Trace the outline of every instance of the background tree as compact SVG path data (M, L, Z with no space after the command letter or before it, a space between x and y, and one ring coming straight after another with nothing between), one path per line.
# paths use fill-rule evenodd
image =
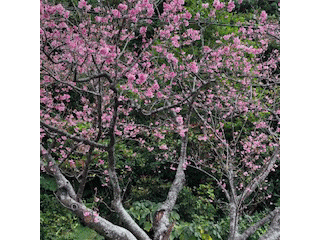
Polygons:
M201 11L191 15L182 0L163 2L142 1L106 2L87 2L82 0L67 9L60 4L56 5L41 1L41 60L40 64L41 72L41 170L54 177L57 185L55 194L62 205L72 211L88 226L107 239L169 239L171 232L179 227L179 218L174 209L188 177L186 168L191 168L210 177L213 187L207 186L206 194L211 192L208 200L229 217L228 239L246 239L264 225L270 223L268 230L260 239L277 239L279 235L279 208L263 208L268 213L250 227L239 229L241 216L255 212L255 207L270 196L270 185L267 181L270 172L276 168L279 152L279 51L268 44L278 42L278 25L276 21L268 21L264 10L258 18L231 23L218 22L214 19L232 18L235 4L232 0L226 3L215 0L212 4L206 3L201 4ZM153 209L147 225L139 223L140 212L135 210L135 204L124 205L144 177L142 170L147 170L147 176L160 175L159 181L168 183L158 200L158 205L147 205ZM88 206L86 200L91 198L94 203L104 203L111 211L99 214L96 205ZM90 189L89 182L100 181L103 187ZM200 237L207 239L210 235L201 230ZM221 197L217 202L212 191ZM92 196L84 196L87 188Z

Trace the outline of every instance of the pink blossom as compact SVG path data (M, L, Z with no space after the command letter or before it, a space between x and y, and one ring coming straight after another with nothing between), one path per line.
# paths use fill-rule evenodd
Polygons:
M129 82L131 83L136 79L135 75L134 75L130 73L129 73L125 76L127 76Z
M178 169L174 167L173 168L173 164L172 166L171 164L170 169L174 171Z
M238 0L238 3L241 4L243 0Z
M175 36L171 38L173 46L178 47L180 46L179 42L177 41L181 38L177 35L175 35Z
M188 132L188 128L184 128L181 126L178 127L178 132L181 137L185 137L185 133Z
M169 77L173 79L177 74L174 72L170 72L169 75Z
M108 47L104 47L100 49L100 53L102 56L106 56L110 51L110 48Z
M122 134L122 132L117 129L115 129L114 133L119 136L123 135Z
M78 8L81 8L86 7L87 3L85 0L80 0L78 4Z
M94 7L94 11L98 13L99 11L100 13L101 9L100 7L96 7L95 9Z
M126 165L125 164L125 169L130 172L132 171L132 168L130 166Z
M104 164L104 160L99 159L98 162L100 165Z
M141 27L139 32L140 32L141 35L144 35L146 33L147 29L146 27Z
M187 35L191 37L190 38L194 41L199 40L200 38L200 32L199 30L189 29L187 31Z
M207 141L208 140L208 136L206 135L202 135L204 136L198 136L198 140L201 141Z
M185 16L186 19L191 19L192 15L190 12L186 11Z
M89 216L90 214L90 212L86 211L82 214L85 216Z
M197 66L196 62L191 62L189 65L190 68L193 73L197 73L199 70L198 66Z
M172 111L176 113L179 113L181 110L181 108L179 107L175 108L172 108Z
M207 46L204 46L203 49L204 52L206 53L210 52L211 48Z
M159 146L159 149L164 150L168 150L168 148L166 144L162 144L164 145Z
M226 4L222 3L218 0L214 0L214 3L213 4L216 9L217 10L218 10L222 9L225 5Z
M176 120L179 125L182 125L183 123L183 117L179 115L177 118L176 116Z
M114 15L115 18L121 18L121 14L117 9L113 9L111 10L113 15Z
M267 19L267 15L266 11L262 11L260 15L260 21L263 22Z
M157 131L155 131L157 132L153 135L159 138L159 139L163 139L166 137L164 135Z
M175 56L171 53L168 53L170 54L166 54L168 55L166 56L168 60L172 60L174 57Z
M185 161L182 166L184 171L185 169L186 171L187 166L191 163L186 161Z
M126 8L128 8L126 4L122 4L122 3L118 5L118 9L121 11L124 11L128 9Z
M234 43L234 44L239 45L241 43L239 38L237 37L236 37L233 39Z
M152 4L148 4L147 7L147 15L148 17L152 17L152 16L154 13L154 9Z
M137 84L143 84L146 80L148 76L148 74L138 74L138 79L136 81Z
M58 111L62 111L61 112L65 110L65 105L62 103L55 106L57 107L55 107Z
M235 8L235 5L233 1L231 0L228 2L227 11L230 12Z
M88 5L85 7L87 12L88 11L90 10L92 6L90 5Z
M163 98L164 96L162 92L158 91L157 94L156 92L157 98Z
M151 88L152 88L152 90L156 91L160 89L160 87L157 81L155 79L155 81Z
M179 21L180 17L179 15L175 15L173 18L174 23L177 23Z
M150 98L153 98L154 96L152 89L148 88L146 92L145 93L146 96Z
M203 4L202 3L202 8L208 8L209 6L209 4L207 3Z
M69 163L71 167L75 168L76 166L75 162L73 161L75 160L69 160Z
M211 10L208 16L211 17L215 17L215 12L216 14L215 10Z
M155 48L158 53L162 52L163 50L161 46L152 46L152 48Z

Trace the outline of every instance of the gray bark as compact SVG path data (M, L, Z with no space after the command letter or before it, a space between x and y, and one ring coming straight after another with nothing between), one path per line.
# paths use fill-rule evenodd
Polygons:
M268 231L258 240L276 240L280 239L280 209L275 215L270 225Z
M44 153L43 155L44 159L41 160L41 167L46 170L47 173L53 175L56 181L58 189L56 195L63 206L67 208L77 215L81 219L87 224L87 226L96 231L107 239L124 240L137 240L137 238L130 232L126 229L119 226L115 225L103 218L99 216L94 216L94 212L86 207L83 203L77 201L77 196L72 186L68 180L64 177L56 163L49 153ZM46 151L42 146L41 147L41 151ZM86 216L85 217L85 213L88 214L90 215Z
M155 218L153 224L153 228L155 232L154 240L164 240L164 237L170 235L170 231L173 229L170 229L169 216L176 202L179 193L183 187L185 182L185 175L183 167L185 163L186 159L187 139L186 135L182 140L181 148L181 152L180 156L179 163L173 184L172 184L166 199L164 203L160 206L156 213Z
M108 169L109 173L110 181L113 191L113 197L112 206L117 213L118 213L126 228L132 232L137 239L142 240L151 240L144 230L139 227L139 226L132 218L125 209L122 204L121 190L118 179L115 167L116 163L115 155L114 151L115 142L116 142L114 130L115 130L116 123L118 116L118 108L119 104L117 91L115 87L110 87L114 92L114 112L112 120L110 124L110 128L109 132L110 142L107 149L108 155Z
M229 204L230 211L229 215L230 217L229 235L228 240L238 240L240 235L239 236L238 227L238 219L239 221L238 211L236 203L233 202Z
M273 239L276 240L280 235L280 227L279 223L280 219L280 208L276 208L265 217L247 229L240 235L238 236L237 240L244 240L246 239L253 234L262 226L270 222L271 220L271 223L268 230L266 234L259 238L259 240L269 240Z

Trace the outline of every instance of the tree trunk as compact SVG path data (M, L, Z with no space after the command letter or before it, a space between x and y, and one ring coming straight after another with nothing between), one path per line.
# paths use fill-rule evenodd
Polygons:
M126 229L119 226L115 225L103 218L95 214L92 210L87 208L83 203L77 201L77 196L72 186L68 180L64 177L56 163L50 154L41 146L42 154L44 158L41 162L41 168L45 170L48 174L52 174L56 181L58 189L55 194L59 200L62 205L70 210L74 213L81 219L85 222L88 227L96 231L104 237L109 240L138 240L131 232Z

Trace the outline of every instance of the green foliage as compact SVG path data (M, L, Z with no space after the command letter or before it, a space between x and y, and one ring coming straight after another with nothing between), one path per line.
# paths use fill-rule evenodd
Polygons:
M54 196L46 194L41 194L40 197L40 238L46 240L50 239L54 239L65 240L74 239L72 232L77 228L79 224L77 220L76 216L72 215L67 209L63 208Z
M152 226L152 222L153 216L156 211L159 205L149 201L142 201L140 202L134 202L129 210L129 214L135 219L136 219L139 225L143 227L144 230L148 232L150 231Z
M153 217L159 207L160 203L156 203L146 200L142 200L144 201L138 201L133 203L131 207L128 211L129 213L138 223L145 231L150 232L152 225L153 221ZM177 221L180 219L180 215L176 212L177 208L176 206L171 213L169 219L172 221Z
M40 239L47 240L75 240L73 239L82 240L103 240L104 238L98 234L93 230L87 227L82 226L79 221L77 217L68 210L62 206L54 196L50 194L41 193L40 198ZM52 184L49 184L50 180L47 178L42 178L41 181L46 183L41 185L42 187L46 187L47 190L53 189Z
M240 232L246 229L263 218L266 214L266 212L260 212L251 216L247 215L242 216L239 221L239 228ZM260 228L252 235L247 239L250 240L258 240L262 235L266 233L267 229L267 226L265 225Z
M191 223L183 222L176 225L170 237L171 240L187 240L191 239L196 240L203 240L222 239L221 232L223 229L217 224L216 223L199 218L197 219Z
M179 213L183 218L184 221L190 222L198 216L202 216L208 220L213 220L216 215L216 209L212 203L214 196L214 192L213 188L208 188L208 185L201 184L198 188L194 187L194 191L199 194L194 194L190 187L184 187L180 193L179 197L177 202L179 206Z
M45 190L52 191L56 191L57 189L57 185L55 179L46 175L41 175L40 178L40 186Z
M75 230L73 233L74 238L72 239L85 240L104 240L104 237L103 237L98 234L93 230L87 227L86 227L79 225Z

